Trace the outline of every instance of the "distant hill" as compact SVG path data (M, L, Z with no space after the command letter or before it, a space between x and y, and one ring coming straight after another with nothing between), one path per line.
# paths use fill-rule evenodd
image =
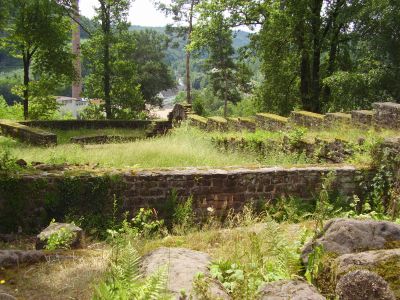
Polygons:
M236 49L248 45L250 41L249 37L250 33L245 31L239 30L234 32L233 43L233 47ZM152 27L136 25L132 25L129 30L135 30L139 31L140 30L144 30L148 29L156 31L160 33L165 33L165 27Z

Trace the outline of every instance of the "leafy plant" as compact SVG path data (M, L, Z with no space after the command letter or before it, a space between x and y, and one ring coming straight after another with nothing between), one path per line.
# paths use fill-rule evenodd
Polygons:
M314 284L318 276L322 269L322 259L324 254L324 250L322 245L317 245L313 250L310 254L309 253L307 267L305 275L306 278L309 283Z
M50 235L47 240L46 242L45 249L51 251L60 249L64 249L65 250L70 249L70 246L76 237L76 233L71 230L71 229L67 227L63 227L58 230ZM56 221L53 219L50 224L50 225Z
M105 279L98 284L95 288L95 294L93 298L95 300L131 299L140 300L146 300L150 299L154 300L163 299L171 299L165 292L167 278L165 269L160 269L147 278L143 278L140 273L139 268L140 256L130 243L128 243L124 246L118 246L114 248L111 257L111 261Z

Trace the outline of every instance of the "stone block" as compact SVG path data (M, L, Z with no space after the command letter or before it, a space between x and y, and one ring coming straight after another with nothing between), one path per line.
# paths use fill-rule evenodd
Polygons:
M288 123L288 118L273 114L267 113L258 113L256 116L256 124L257 128L262 129L260 130L275 131L283 130L287 129Z
M207 118L207 130L210 131L228 131L228 120L222 117L214 116L215 117L211 117Z
M375 112L374 117L374 125L379 128L394 129L400 129L400 104L396 103L388 102L381 102L377 103L374 103L373 106Z
M201 116L195 114L192 114L188 115L189 124L193 126L195 126L201 129L206 130L207 128L207 118L205 118Z
M374 115L374 111L370 110L356 110L351 112L351 119L352 125L364 128L372 126L372 123Z
M306 127L307 128L318 129L323 128L324 124L324 115L306 111L292 111L289 118L289 123L296 126Z
M8 136L19 139L20 141L35 145L45 146L50 145L57 145L57 136L53 133L48 132L37 128L32 128L25 125L19 123L6 120L0 120L0 130L3 135Z
M336 127L347 126L351 125L351 114L350 114L338 112L334 113L328 113L326 114L324 119L325 127L329 128Z

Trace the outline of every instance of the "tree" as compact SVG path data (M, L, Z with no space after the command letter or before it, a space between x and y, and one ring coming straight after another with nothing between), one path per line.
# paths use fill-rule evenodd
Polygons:
M4 47L15 57L22 58L24 70L23 86L24 116L26 120L29 116L29 107L31 75L32 72L31 67L33 65L36 78L47 76L66 76L72 79L73 75L72 58L68 44L70 37L70 23L63 16L60 10L60 6L51 0L32 0L28 1L12 0L12 12L9 22L4 31L5 32Z
M236 103L241 100L240 88L249 91L250 72L246 67L235 62L234 57L235 52L232 43L232 32L223 15L222 12L214 11L209 14L202 16L195 28L193 35L192 48L204 48L208 55L205 61L205 66L208 71L214 95L223 100L224 104L224 116L227 117L228 102Z
M136 46L133 50L130 58L137 64L138 81L142 93L146 103L154 105L161 105L161 100L156 96L162 91L175 87L176 85L169 69L165 62L165 52L168 46L166 36L155 31L146 29L147 30L134 31L129 34L131 34Z
M105 103L106 116L108 119L115 118L121 119L130 118L136 118L138 112L143 111L145 102L142 95L140 89L137 64L131 57L136 49L136 42L132 34L128 31L128 27L122 28L120 23L119 29L113 32L109 39L110 44L107 53L107 62L105 62L104 47L104 37L101 31L94 32L86 43L82 45L82 50L85 60L86 68L90 74L85 77L85 92L86 97L103 99Z
M192 33L195 14L195 9L197 5L202 1L200 0L171 0L170 4L166 5L161 2L157 2L160 9L168 15L172 15L174 21L176 26L168 26L169 32L176 34L177 37L182 37L187 41L187 45L190 45L191 41L191 37ZM191 90L191 74L190 69L191 53L189 48L187 46L186 51L186 90L187 94L186 99L188 103L192 103Z

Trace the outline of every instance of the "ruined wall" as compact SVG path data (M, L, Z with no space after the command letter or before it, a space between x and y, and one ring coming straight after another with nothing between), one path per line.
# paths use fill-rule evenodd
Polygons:
M31 128L27 126L23 125L19 123L5 120L0 120L0 134L7 136L9 136L34 145L52 145L57 144L57 137L55 134L42 130L35 128Z
M213 207L218 215L223 215L230 209L240 210L247 201L264 201L286 196L298 197L307 200L315 198L319 191L324 177L330 172L336 172L336 188L339 193L349 196L358 193L359 183L363 178L367 171L348 166L346 167L310 167L285 169L280 167L248 169L184 169L180 170L125 172L117 173L110 176L91 175L73 176L67 176L60 174L48 174L25 175L9 178L0 176L0 232L16 231L19 225L23 230L37 230L47 225L52 218L62 220L66 215L78 217L85 216L86 220L94 219L98 222L106 222L113 210L114 198L120 201L119 208L120 214L126 211L133 212L142 207L156 207L162 216L167 217L171 212L165 210L165 204L172 190L176 190L181 200L186 200L189 196L193 196L195 207L199 213L205 212L208 207Z

